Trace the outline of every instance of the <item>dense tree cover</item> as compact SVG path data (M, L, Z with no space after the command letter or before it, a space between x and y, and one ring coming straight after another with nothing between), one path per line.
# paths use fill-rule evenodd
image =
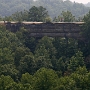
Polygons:
M41 6L37 7L36 6L32 6L29 10L30 11L23 10L25 11L17 12L15 13L10 16L5 16L7 17L3 18L3 20L8 21L19 21L20 22L25 21L38 22L50 22L51 20L48 14L48 11L46 10L47 9Z
M87 46L87 48L86 49L83 48L83 50L85 51L86 55L89 55L90 52L90 40L89 39L90 38L90 11L85 15L83 19L84 23L82 27L82 35L83 35L83 37L85 38L85 42L89 44L82 43L83 44L83 46ZM81 42L80 43L81 43Z
M84 24L84 28L83 26L84 30L83 29L84 33L84 35L88 40L90 37L90 29L89 31L90 27L90 24L89 26L90 22L90 17L89 19L90 15L90 10L89 13L86 14L83 19L85 23Z
M47 12L45 7L44 9L42 6L37 7L33 6L30 10L29 8L29 15L28 13L29 17L28 19L30 19L27 21L35 21L39 22L42 21L43 23L48 16L48 10Z
M82 16L86 14L89 10L90 8L89 7L85 7L85 5L74 2L72 2L68 0L39 0L35 1L31 0L13 0L15 1L11 0L6 0L8 1L4 0L0 0L0 15L3 16L9 16L18 11L19 12L24 10L28 10L33 6L42 6L48 10L49 14L52 18L56 16L56 17L63 11L68 11L72 12L73 15L77 17L80 17L82 14Z
M53 21L58 22L74 22L75 20L75 15L74 17L70 11L62 11L61 15L59 15L59 16L54 18Z
M6 29L3 25L0 25L0 90L90 90L90 44L89 35L86 35L90 33L89 31L90 25L90 11L89 13L85 15L84 19L83 19L85 22L82 28L84 29L83 34L85 34L85 39L87 40L87 44L85 41L78 40L71 38L67 38L53 37L55 38L45 36L41 38L38 38L30 37L29 33L30 32L22 27L19 31L18 29L17 32L11 32L7 30ZM71 13L67 12L68 13L72 16Z
M90 71L89 73L85 67L79 67L75 72L68 76L60 77L59 78L57 74L54 70L50 69L42 68L37 71L34 75L32 75L28 73L22 74L20 81L21 82L16 83L10 76L6 76L2 75L0 77L0 90L18 90L16 89L21 90L90 90Z
M52 18L53 17L60 15L61 12L64 11L68 11L72 12L73 15L77 17L80 17L82 14L82 16L86 14L84 13L87 13L89 10L89 8L84 6L83 4L75 3L77 2L72 2L69 0L37 0L37 2L35 4L39 6L40 4L38 3L41 3L42 6L46 8L49 12L49 14ZM78 12L79 12L79 13L78 14Z
M37 6L33 6L28 10L30 11L23 10L25 11L17 12L15 13L10 16L6 16L5 18L1 18L1 20L10 21L17 21L21 22L24 21L39 22L49 22L49 23L53 21L54 22L72 22L79 21L83 21L83 17L79 17L77 18L69 11L62 11L60 15L56 17L52 18L50 17L48 13L50 13L46 10L47 9L42 6L36 7Z
M90 88L89 81L90 83L90 72L86 69L87 65L85 59L86 58L82 51L78 51L81 49L78 47L78 43L77 40L71 39L68 40L68 44L67 41L65 38L51 38L46 36L40 39L37 39L28 37L28 32L27 30L22 29L19 31L18 31L15 33L8 31L3 27L1 25L0 30L0 89L3 90L43 90L41 89L46 90L89 90ZM28 42L27 43L27 38L28 38ZM35 45L33 48L34 43Z

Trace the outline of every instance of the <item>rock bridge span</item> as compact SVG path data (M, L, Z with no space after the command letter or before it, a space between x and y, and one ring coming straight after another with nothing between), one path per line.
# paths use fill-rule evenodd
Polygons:
M45 36L54 37L64 37L67 38L65 37L69 38L82 39L83 38L80 32L81 32L82 28L80 27L82 26L84 22L56 22L50 23L36 22L24 22L20 23L12 22L5 22L6 28L8 30L13 31L11 32L15 32L19 30L20 30L21 27L23 27L27 30L28 30L29 33L31 37L41 37Z

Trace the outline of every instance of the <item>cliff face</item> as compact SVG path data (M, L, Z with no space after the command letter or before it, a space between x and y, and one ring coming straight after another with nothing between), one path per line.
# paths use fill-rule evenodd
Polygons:
M34 37L41 37L45 36L54 37L63 37L78 38L82 38L82 36L80 34L81 29L80 25L84 24L82 23L77 22L79 23L67 23L63 22L57 23L44 23L40 22L36 23L38 22L28 23L30 22L26 23L25 22L23 23L7 23L6 26L7 30L9 30L13 32L18 32L16 31L20 30L20 27L23 27L27 30L31 37L33 36Z

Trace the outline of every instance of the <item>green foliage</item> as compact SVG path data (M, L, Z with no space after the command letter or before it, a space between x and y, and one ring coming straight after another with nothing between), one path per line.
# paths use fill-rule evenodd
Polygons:
M44 22L45 20L48 16L48 11L46 11L46 8L44 8L41 6L38 7L34 6L30 9L29 8L29 13L28 17L29 21L34 21L41 22L39 21Z
M17 1L8 0L10 1L6 0L8 1L5 0L4 1L0 1L0 6L3 8L0 8L1 15L0 13L0 15L3 16L8 16L18 11L28 10L30 7L33 6L34 1L32 0L15 0ZM3 10L3 11L2 12L2 10ZM31 5L31 4L32 4L32 5Z
M76 71L75 73L71 74L71 76L70 76L75 82L76 86L78 90L89 90L90 88L88 81L89 80L88 75L87 69L84 67L79 67Z
M22 74L21 81L22 84L26 84L27 83L32 84L33 80L33 76L28 73L24 73L26 74Z
M82 13L87 13L89 10L89 8L84 6L83 4L75 3L77 2L72 2L69 0L64 0L66 1L60 0L38 0L38 1L34 3L38 6L40 5L46 8L47 8L48 11L50 16L53 17L60 15L61 12L63 11L67 11L67 10L71 12L72 12L72 13L75 17L79 17L85 15ZM78 14L78 12L79 12L79 13Z
M13 79L9 76L6 76L2 75L1 77L0 75L0 90L10 90L8 89L7 89L9 85L13 84L14 83Z
M0 90L90 90L90 70L89 61L90 56L86 57L85 53L86 51L89 55L87 44L86 46L85 42L83 46L83 42L70 38L54 38L45 36L41 38L36 38L30 37L30 32L22 27L21 29L14 33L6 30L5 27L1 26L0 27ZM46 3L49 0L45 0ZM53 0L51 1L56 1L54 0ZM89 25L88 23L87 26ZM87 66L88 64L88 68Z
M56 70L58 71L62 71L63 74L67 69L67 66L69 62L69 60L65 57L63 56L57 60L56 65ZM55 67L55 66L54 65L54 67Z
M35 82L34 89L35 90L54 90L54 89L57 85L58 76L57 75L53 70L44 68L42 68L38 70L34 75Z
M20 42L14 33L12 33L6 30L4 27L0 26L0 75L3 75L1 74L6 75L10 75L10 76L14 78L12 79L16 79L18 72L18 70L16 70L16 66L14 66L14 54L16 47L21 46L20 43Z
M5 65L0 65L0 75L8 75L12 77L16 82L18 77L19 72L16 68L15 65L11 64L3 64Z
M55 40L53 42L54 47L56 48L57 52L56 56L58 59L63 56L67 57L71 58L70 57L74 55L78 48L78 44L77 40L70 38L69 39L65 38L55 38Z
M52 38L50 38L46 36L44 36L39 42L37 45L36 50L41 47L43 46L47 51L50 58L52 58L52 55L53 57L56 53L56 50L53 44L54 39Z
M18 65L19 67L21 58L25 56L25 55L29 55L30 54L30 50L28 48L22 47L17 47L15 51L15 57L14 62L17 67Z
M4 20L7 21L19 21L20 22L29 20L28 19L28 11L24 10L25 11L22 11L18 12L20 11L15 12L10 16L5 16Z
M62 17L64 20L64 22L71 22L75 21L75 15L74 17L70 11L64 12L63 10L61 14L62 16Z
M53 20L49 17L46 17L45 20L46 23L49 23Z
M34 84L33 80L33 76L28 73L24 73L26 74L22 74L21 80L21 84L22 83L24 88L26 89L24 90L33 90L33 82Z
M7 1L3 0L5 1L0 1L0 7L1 5L0 11L0 13L1 11L0 16L9 16L13 14L15 14L12 16L15 16L16 20L19 18L18 22L19 21L23 19L18 17L21 17L19 16L23 17L22 13L21 12L21 11L28 10L33 6L42 6L46 8L47 8L47 10L49 13L50 17L52 17L52 18L56 16L56 17L63 11L68 11L72 12L72 13L76 18L80 17L84 15L88 12L90 8L89 7L85 7L85 5L78 3L69 1L69 0L64 1L62 0L54 0L56 1L52 0L53 1L49 0L48 1L46 0L36 0L38 1L30 0L19 0L11 1L13 0L8 1L8 0ZM6 19L4 20L10 21L13 19L10 17L6 17ZM26 18L27 14L26 15L25 13L24 18L27 20ZM14 13L18 11L19 13L20 11L20 14L16 13L18 14ZM16 16L17 14L17 18Z
M90 39L89 41L90 35L90 11L84 16L83 21L84 19L84 23L82 27L82 34L85 40L85 42L86 42L88 43L84 46L88 48L85 49L83 50L87 52L85 52L87 57L89 54L90 56Z
M71 78L66 76L67 77L62 77L59 79L59 83L57 84L59 84L56 90L77 90L75 85L75 81Z
M78 68L80 65L81 67L84 66L84 60L82 52L78 51L75 56L73 56L71 57L69 65L68 64L68 69L72 71L75 71L77 67Z
M23 21L28 20L28 11L24 10L23 12L21 11L22 12L17 12L13 14L12 13L12 17L11 15L13 21L19 21L19 22Z
M52 67L51 61L49 57L49 52L46 50L44 45L40 46L35 52L35 55L37 66L38 69L42 67L47 67L45 68Z
M89 31L90 27L90 10L89 13L87 13L84 17L84 19L83 19L85 23L84 22L83 30L83 34L86 38L86 39L90 38L90 29Z
M29 48L30 50L30 51L34 53L37 43L38 40L33 37L29 37L29 35L28 34L24 34L25 36L24 40L25 39L24 45L25 43L25 46Z
M35 50L35 56L37 64L37 66L41 67L39 68L43 67L47 67L45 68L52 67L52 63L51 63L54 56L55 58L56 51L55 46L54 48L52 41L53 43L53 39L45 36L45 37L42 38L37 45L36 49Z
M16 36L20 39L21 43L23 43L26 47L30 49L30 51L34 53L36 46L36 45L38 41L38 39L33 37L30 37L30 32L27 30L23 28L25 27L21 27L19 31L16 32Z
M7 48L2 48L4 49L0 49L0 64L3 64L1 65L11 63L14 61L13 56L11 50Z
M36 63L34 59L34 56L32 55L25 55L25 56L21 58L19 68L21 73L27 73L25 72L31 73L31 74L35 72L36 67Z
M85 66L81 67L80 66L76 69L75 73L79 74L80 75L86 75L88 72L86 67Z

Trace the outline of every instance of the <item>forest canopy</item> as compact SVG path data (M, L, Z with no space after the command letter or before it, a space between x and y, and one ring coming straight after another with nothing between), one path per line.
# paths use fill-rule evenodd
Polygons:
M31 0L0 0L0 16L9 16L18 11L18 12L26 10L28 10L33 6L37 6L35 7L42 6L47 9L47 10L49 13L50 17L54 18L56 15L56 17L59 16L62 11L70 11L75 17L79 17L85 15L90 9L90 7L85 7L85 5L74 2L72 2L68 0L65 1L61 0L39 0L35 1Z
M30 37L29 32L29 30L28 30L23 27L18 30L16 31L18 32L12 32L6 29L4 26L0 25L0 90L90 90L90 45L90 40L88 39L89 37L85 34L90 34L89 30L88 29L90 26L90 11L89 13L85 15L83 20L85 21L84 25L83 26L85 31L87 32L83 32L87 41L87 44L85 41L81 40L77 40L73 38L68 38L53 37L49 37L45 36L41 38Z
M59 22L62 18L64 22L68 22L79 21L81 20L84 21L84 23L81 27L82 29L83 30L79 33L82 34L84 39L82 40L77 39L73 38L59 37L48 37L46 36L38 38L30 36L30 30L23 28L25 27L17 28L16 27L16 32L11 31L7 29L6 29L5 25L0 25L0 90L90 90L90 38L90 12L89 12L81 19L79 17L78 21L76 18L72 12L65 9L66 4L67 5L75 5L71 7L77 7L77 5L81 5L79 9L84 6L84 5L73 2L75 3L73 3L68 0L63 2L62 0L43 0L41 4L46 3L48 3L46 5L51 4L56 6L57 4L53 2L63 3L65 6L63 6L66 11L62 11L59 15L54 17L52 21ZM27 10L22 11L14 13L10 16L6 16L5 18L0 17L0 20L15 21L19 21L17 25L21 24L21 21L40 21L45 22L51 24L51 16L48 14L51 12L48 12L47 8L46 8L42 6L38 6L38 4L41 0L39 0L35 2L32 0L29 2L36 3L37 5L37 6L33 6ZM9 3L10 0L4 1L6 0L1 0L2 3ZM28 4L28 0L22 0L23 4L24 3ZM20 4L21 0L18 0L18 3L14 1L17 5L19 2ZM84 15L82 14L84 13L80 12L80 16ZM52 9L52 7L48 7L50 8ZM84 12L84 8L83 7L83 9ZM56 14L56 12L53 13ZM68 4L65 3L70 3Z

